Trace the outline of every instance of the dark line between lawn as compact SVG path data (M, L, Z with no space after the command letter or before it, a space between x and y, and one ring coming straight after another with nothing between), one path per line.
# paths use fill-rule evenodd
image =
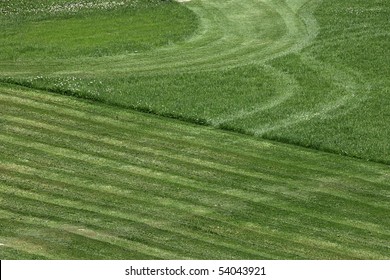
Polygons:
M157 116L177 120L183 122L202 126L211 127L225 131L251 136L255 138L286 144L303 148L337 155L381 164L390 166L390 160L381 160L361 157L354 155L350 155L344 152L337 151L336 149L314 147L314 145L303 145L302 143L281 137L263 137L257 136L253 133L237 127L233 127L227 124L214 125L205 119L202 118L190 117L169 113L164 113L158 112L150 107L146 107L120 104L121 103L110 102L98 97L93 97L85 95L81 92L75 92L67 89L44 87L35 86L28 82L17 81L7 78L0 78L0 85L17 86L32 90L37 90L49 93L72 97L83 100L90 101L110 106Z

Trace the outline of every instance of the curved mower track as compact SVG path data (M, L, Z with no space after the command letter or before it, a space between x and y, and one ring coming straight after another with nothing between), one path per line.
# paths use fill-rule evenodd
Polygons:
M2 63L2 75L13 77L33 77L39 75L57 78L73 76L90 77L125 76L129 74L139 76L155 77L180 73L200 73L206 71L219 71L247 65L261 65L277 82L274 95L261 99L260 102L232 109L216 116L199 116L215 127L229 126L242 128L248 133L262 136L266 133L283 129L313 119L328 119L344 114L357 107L364 97L359 97L354 94L359 78L356 74L319 61L307 55L301 57L301 63L310 68L315 67L317 72L322 73L320 78L328 81L329 87L327 94L318 95L314 106L298 108L293 112L282 112L287 103L301 93L300 85L294 76L271 66L267 62L292 53L297 54L314 40L318 32L318 26L312 13L321 1L315 0L248 0L244 1L234 0L227 1L215 0L196 0L182 3L199 16L200 26L199 31L186 41L156 49L152 51L101 57L86 57L70 61L47 58L44 67L41 61L29 61ZM262 114L270 115L266 122L257 118ZM186 115L185 111L179 114Z
M49 58L45 61L50 68L61 75L81 72L97 74L101 71L105 73L109 70L115 72L150 73L168 71L193 71L212 70L243 65L264 63L266 61L301 49L305 46L315 37L317 30L315 24L306 25L307 21L314 21L311 13L318 1L312 0L296 0L287 2L278 0L265 0L261 1L253 0L241 1L195 0L184 4L197 14L201 22L199 32L185 42L168 46L151 52L102 57L84 58L77 61L68 62ZM23 68L23 73L34 72L34 64L42 62L29 61ZM16 63L11 73L16 74L22 69L15 69ZM3 67L7 69L7 63ZM13 68L11 63L9 68Z
M0 62L0 258L33 259L317 259L389 259L390 253L390 173L388 165L317 151L321 149L337 153L349 148L349 155L388 160L390 152L383 113L378 121L367 113L365 126L359 127L361 112L372 93L362 70L317 57L324 45L329 46L358 36L370 40L371 32L358 30L347 37L336 33L335 40L316 40L325 32L333 34L332 27L319 25L313 14L322 0L191 0L182 2L198 16L200 24L197 32L185 40L151 50L96 57L21 59ZM129 108L172 117L193 121L194 115L212 128L138 112ZM215 128L231 129L266 138L297 144L288 145ZM376 153L365 152L368 142ZM384 108L386 99L379 99ZM326 126L328 120L335 122Z

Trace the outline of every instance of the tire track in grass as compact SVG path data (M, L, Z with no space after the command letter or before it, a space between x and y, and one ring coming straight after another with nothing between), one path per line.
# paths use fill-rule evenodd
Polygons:
M152 154L157 154L165 157L169 155L166 153L157 152L156 150L150 150L148 151ZM83 139L90 141L94 139L93 135L92 137L84 137ZM61 131L63 131L58 127L53 127L52 129L58 132ZM140 151L144 152L144 148L143 146L142 150L138 150L138 151L142 152ZM190 162L187 161L187 163L192 163L196 163L192 161ZM98 150L102 149L102 147L96 148ZM201 167L204 163L201 161L200 160L201 165ZM110 143L106 143L105 145L110 145ZM78 133L74 132L73 135L75 135ZM223 170L227 171L226 168L223 168ZM122 145L118 147L124 147L124 145ZM79 133L79 137L82 134L82 133ZM186 158L181 158L184 160L186 160ZM94 148L89 149L92 151ZM175 160L179 158L175 157ZM206 163L207 166L210 164ZM89 134L85 134L85 133L83 134L87 135ZM132 151L136 151L134 150L132 149ZM63 135L66 136L66 135L67 134ZM87 146L86 149L88 149ZM132 146L134 145L133 143ZM39 125L38 127L40 127ZM282 175L281 173L280 175Z
M29 116L39 120L38 122L34 122L22 119L19 116L19 111L11 112L10 119L7 120L11 125L11 119L14 121L12 125L28 123L38 131L54 131L58 133L62 132L64 136L71 135L77 138L81 138L95 143L102 142L106 145L120 148L127 147L131 151L148 151L152 153L158 153L155 149L149 150L145 145L144 140L136 144L132 138L132 144L130 145L122 141L114 142L110 137L99 137L97 142L95 137L89 134L94 132L94 129L98 129L103 123L106 130L113 127L120 129L124 132L133 133L139 131L140 126L134 126L132 122L124 122L120 124L112 118L106 118L101 116L101 115L95 118L78 118L74 119L74 115L77 115L74 110L61 114L56 117L50 119L50 124L43 123L47 121L46 115L56 115L61 109L57 107L49 111L39 111L35 114ZM140 134L147 136L153 136L154 138L161 137L161 141L171 141L173 140L180 141L176 138L178 134L172 134L171 137L165 137L159 133L145 134L144 131ZM96 123L96 126L91 127L89 126L84 128L88 130L89 133L78 132L79 121L86 121L87 119L89 123ZM3 112L7 111L7 107L12 107L16 103L9 103L3 108ZM257 155L251 154L251 158L260 157L264 160L268 157L262 157L261 154ZM32 108L37 108L40 106L37 102L35 107L23 107L30 112ZM104 122L96 122L96 119L101 119L104 118ZM67 124L71 119L74 125L70 126ZM154 146L154 143L148 143L150 147ZM41 108L48 106L42 103ZM158 142L157 145L163 145L163 142ZM25 100L18 99L22 104ZM185 141L186 145L192 141ZM241 155L245 151L240 151L239 155ZM163 153L159 155L167 155L167 153ZM2 104L7 104L4 100ZM165 127L162 131L166 132ZM195 157L199 158L198 153ZM148 130L147 126L144 130ZM154 132L156 128L152 128ZM211 148L211 146L207 146L207 148ZM236 157L238 154L234 154Z
M45 195L14 189L9 193L18 197L36 200L44 203L51 204L62 207L69 207L81 211L88 211L102 215L106 215L109 217L118 218L146 225L156 229L166 231L177 236L179 238L184 238L190 241L203 243L213 247L221 247L227 250L232 250L243 254L250 253L254 258L257 254L260 257L258 252L250 248L244 248L237 244L231 243L226 240L222 241L216 236L212 241L204 235L199 234L195 231L189 231L185 228L172 225L172 227L166 227L161 223L157 221L152 217L143 213L131 212L133 213L124 213L118 209L113 208L109 210L108 209L98 208L89 203L63 199L61 198L46 197ZM0 187L0 193L7 193L8 190Z
M241 195L237 196L241 199L243 199L243 196L242 195L240 196ZM47 175L45 175L49 177L51 176ZM203 210L200 212L205 212ZM109 184L108 181L107 184ZM79 186L82 187L82 186L83 185ZM213 194L211 193L210 193L211 195ZM232 193L229 194L232 195ZM281 199L281 197L278 198ZM244 197L246 197L245 195ZM246 199L248 199L247 197ZM274 199L273 201L275 201Z
M152 150L152 152L153 152L153 151ZM226 171L226 170L225 169L225 171Z
M63 150L65 148L59 148L61 152L53 154L57 157L57 156L61 155L68 155L65 157L71 157L71 159L76 160L78 154L80 155L78 160L82 158L81 155L83 154L87 156L84 160L89 164L91 164L91 160L97 164L105 165L108 169L113 171L118 170L130 170L141 176L144 172L142 171L144 167L135 165L133 163L119 164L120 157L115 157L115 153L111 158L105 158L98 161L99 155L95 155L91 154L85 150L80 150L72 152L71 153L69 149ZM257 177L255 173L243 173L242 171L236 172L231 172L234 170L229 170L225 168L217 170L226 174L237 175L246 177L250 177L254 180L261 179L263 182L264 175L258 173ZM255 190L244 190L242 191L234 190L234 193L237 195L248 198L248 197L255 198ZM171 181L181 182L188 186L196 184L196 181L191 180L191 181L179 179L181 177L172 177ZM49 149L45 149L43 145L29 145L29 148L39 149L47 153ZM153 169L157 176L153 176L154 179L158 179L160 175L163 170L159 170L154 167ZM12 138L9 143L21 144L20 140L17 140L17 138ZM320 193L316 190L306 190L307 194L313 194ZM177 169L183 165L179 164L172 165L172 170ZM271 180L267 179L271 184L276 184L279 182L275 180ZM280 178L282 175L273 174L271 178ZM291 181L289 184L293 185L298 178L299 181L299 177ZM196 160L191 161L187 163L191 163L196 166ZM204 168L204 165L201 163L197 168ZM361 203L368 205L372 205L366 202L361 201ZM8 141L3 136L3 140ZM151 174L148 170L146 174ZM218 189L218 184L214 186ZM226 192L230 191L230 187ZM374 207L382 207L378 205ZM336 195L339 199L341 197ZM71 156L73 152L74 156ZM292 195L296 195L293 192ZM297 195L295 198L299 198ZM260 201L264 199L262 197ZM350 197L347 199L351 199Z
M123 148L126 147L127 151L137 151L137 150L138 149L134 150L134 141L131 145L128 143L123 143L122 141L115 147L119 148ZM99 137L99 141L100 141L104 142L101 144L107 145L112 147L113 145L115 146L110 139L104 138ZM266 156L261 156L261 154L255 157L254 156L256 155L251 155L251 158L255 159L256 157L258 158L260 157L264 161L269 161L269 158ZM63 132L65 131L58 126L53 128L53 129L57 131L57 133L61 131ZM97 138L93 136L91 137L81 138L90 141L88 142ZM158 137L158 135L156 134L149 135L148 133L148 137L154 137L154 138ZM309 165L307 166L310 166L310 172L315 170L318 171L318 169L313 169L313 166ZM144 147L144 142L140 142L142 146L142 149L138 151L143 151ZM154 150L150 150L151 153L156 153L156 152L155 148ZM62 122L61 123L62 127L64 127L66 123ZM167 138L167 141L171 141L173 139L171 138ZM80 138L77 138L76 137L76 141L80 142ZM12 124L16 126L12 126L17 128L17 123ZM177 152L181 150L175 150L175 149L171 151ZM232 154L232 156L236 157L238 155L236 154ZM67 119L67 120L71 118L68 114ZM240 155L242 156L243 151L240 151ZM167 153L163 153L164 156L168 155ZM196 153L196 156L199 157L199 153ZM39 126L35 128L35 130L40 127L42 126ZM30 135L33 135L32 131L31 131ZM211 146L207 146L208 149ZM218 150L221 152L224 150ZM163 144L162 142L160 145ZM66 136L66 134L63 135ZM96 143L96 141L93 142ZM100 147L99 150L101 149Z
M206 215L209 214L213 213L212 212L206 211L202 208L207 205L205 205L199 210L201 211L195 211L198 213L202 213ZM134 194L132 195L137 195L141 196L143 194L137 194L137 192L133 190L130 192ZM48 175L44 175L48 178L53 177L49 174L46 174ZM83 188L82 182L81 184L78 188ZM190 202L189 206L192 210L193 209ZM164 200L168 199L167 198L164 194ZM343 197L337 197L337 199L343 198L346 199ZM158 201L162 202L161 201L158 197ZM168 205L169 205L173 204L169 202ZM229 193L230 196L233 193ZM151 199L156 199L156 197L155 197ZM244 197L240 197L241 200ZM86 181L81 181L84 182L88 182ZM106 184L107 184L107 182L103 183ZM211 192L210 195L213 195ZM184 204L183 207L185 208ZM56 171L54 170L53 170L54 172ZM34 174L34 172L31 173ZM278 198L281 199L281 197ZM147 203L147 201L144 202ZM272 200L275 201L277 200ZM41 179L43 179L42 177ZM158 195L157 193L156 195ZM175 197L174 199L176 199Z
M163 141L171 141L180 142L183 146L190 143L194 146L192 139L198 138L197 147L203 148L204 147L211 148L222 151L222 149L208 145L189 129L184 129L181 126L181 132L193 134L188 141L184 138L178 139L179 132L177 126L173 127L167 126L155 125L156 122L147 122L148 126L144 126L146 121L142 122L130 114L117 113L114 115L119 116L119 120L113 120L113 116L107 116L108 112L100 110L99 111L93 110L85 103L75 99L73 100L71 108L60 102L55 102L57 96L36 92L29 92L32 94L17 97L17 91L13 90L6 94L0 94L3 106L3 112L19 103L18 107L22 108L22 104L26 105L23 109L19 109L11 114L20 115L21 110L32 113L34 110L34 118L40 120L48 121L47 117L50 115L50 123L73 129L73 135L79 127L79 122L87 121L94 126L83 127L84 129L89 128L89 133L102 127L109 132L113 130L110 128L120 129L125 133L140 133L146 137L151 135L155 139L161 139L156 145L164 145L165 150L172 147L165 145ZM250 156L250 158L257 157L261 157L264 161L267 157L246 152L245 147L241 147L238 154L238 152L231 156L243 155ZM103 138L98 138L106 144L104 145L110 145L110 138ZM84 113L80 113L80 109L94 114L93 118ZM264 150L264 147L272 148L272 143L266 143L266 145L258 146ZM122 116L129 117L131 121L126 121L121 119ZM123 146L127 144L123 142L118 142L118 146ZM210 138L212 135L207 129L206 132ZM155 133L156 129L165 133ZM72 119L72 126L67 125ZM199 157L199 150L195 157ZM139 141L143 146L145 142ZM58 127L54 129L64 130ZM115 136L118 137L117 131ZM12 100L11 104L8 100ZM99 109L103 108L99 105ZM142 131L138 130L142 127ZM145 133L149 131L152 133ZM77 108L77 110L72 109Z
M378 213L378 218L387 211L388 183L377 176L389 174L386 166L364 162L364 169L371 172L360 172L363 162L336 156L314 157L312 151L276 144L257 144L261 141L201 127L188 126L175 121L169 121L129 112L121 116L122 120L119 124L112 113L115 109L103 106L107 112L94 121L97 105L81 104L70 110L69 106L54 105L53 121L41 115L46 110L50 112L46 101L62 100L69 105L73 99L48 95L42 99L43 112L39 110L39 103L23 100L21 91L18 98L10 98L5 94L0 94L0 100L8 102L1 109L0 147L4 152L0 154L2 189L3 209L21 216L30 215L39 216L51 214L58 225L71 226L77 225L75 216L61 217L61 213L82 213L114 219L116 224L121 227L130 222L149 229L149 233L141 242L184 257L212 255L212 251L202 253L203 249L215 244L214 256L255 256L269 258L304 258L308 256L351 258L384 258L389 248L385 245L390 236L386 219L368 219L369 213ZM183 251L168 240L159 246L146 237L169 235L176 235L180 241L190 244L187 251ZM89 235L94 230L102 234L101 239L109 238L103 234L111 227L89 218L83 224L90 225L82 235ZM186 153L189 149L175 148L176 140L184 145L211 152L213 157L202 156L197 159L197 152ZM136 163L125 158L136 150L145 161ZM203 178L190 171L191 167L196 170L211 172L218 176ZM142 125L142 118L146 118L144 125L154 127L145 134L134 134ZM136 184L154 185L151 193L143 185L125 188L136 177ZM120 239L125 238L123 231L111 229L109 234ZM326 178L336 178L342 191L329 184ZM347 185L362 191L350 196ZM301 169L303 176L296 176L290 169L295 163L297 175ZM188 133L196 137L185 138L183 143L179 136ZM335 162L348 167L342 172L338 169ZM126 123L133 119L137 120L126 130ZM186 199L185 193L194 193L194 198ZM370 203L364 197L376 194ZM264 178L269 179L265 187L260 183ZM178 196L176 187L186 191ZM358 207L361 212L358 216L352 207ZM215 207L213 198L223 204ZM12 203L12 200L25 201L30 203ZM328 203L335 205L329 213ZM45 213L44 209L53 209L52 213ZM318 201L309 201L313 194ZM290 159L285 158L286 152L292 155ZM153 163L153 153L159 158ZM313 176L307 181L306 172ZM225 163L228 154L233 158ZM171 125L166 136L163 132ZM107 130L98 128L102 123ZM217 141L220 146L218 150L214 145ZM105 201L99 201L99 197L106 197ZM80 136L76 134L78 123ZM131 202L127 206L123 199ZM109 128L111 122L117 124ZM258 182L259 186L249 186ZM265 240L264 245L257 240ZM373 204L376 198L379 204Z
M27 146L28 148L39 149L45 149L45 147L51 147L58 150L54 155L66 155L75 159L79 156L80 159L84 158L86 160L90 159L104 162L108 165L120 168L129 168L133 165L141 168L146 166L140 162L133 162L126 158L127 153L142 153L143 156L148 156L152 158L158 156L160 161L166 166L174 167L175 166L182 167L186 164L233 175L249 177L255 179L259 179L264 182L275 183L274 177L279 176L285 177L287 175L294 179L298 178L291 173L285 174L276 170L272 171L275 175L271 176L260 170L254 171L247 171L242 169L234 168L227 164L221 164L208 160L204 160L192 157L177 155L153 148L146 147L141 144L134 143L125 145L116 144L111 142L107 142L101 139L96 143L107 145L107 147L96 147L99 153L94 152L94 148L93 143L96 138L85 133L78 132L74 131L64 130L51 125L44 125L45 129L53 133L52 137L67 136L70 134L77 137L75 141L89 141L87 146L78 148L54 145L52 146L47 146L44 139L37 139L35 143ZM42 123L37 123L25 120L18 120L17 118L8 116L4 118L9 121L9 125L4 127L14 133L16 132L21 136L8 138L9 132L0 137L4 140L14 144L23 143L23 136L30 137L36 133L37 129L42 128ZM20 128L20 125L26 126L26 124L30 125L30 129ZM126 148L126 153L122 151L120 155L117 152ZM45 130L40 130L40 132L45 132ZM159 166L153 163L157 168ZM113 148L106 148L111 146Z
M199 32L184 42L172 45L147 53L125 54L100 58L83 58L78 61L48 60L44 67L37 61L15 62L5 62L2 77L10 76L10 81L18 82L18 75L27 83L36 73L43 74L48 80L42 83L56 83L56 79L60 79L74 74L87 81L90 77L102 78L111 75L122 78L132 74L136 77L157 77L186 72L197 73L207 71L218 71L248 65L263 65L271 70L272 61L282 56L300 53L307 46L311 46L318 34L319 27L312 13L321 1L295 0L284 1L278 0L264 0L226 1L211 0L192 2L185 4L200 16L201 26ZM290 102L299 100L299 86L293 74L288 76L280 86L278 95L265 98L264 102L253 104L248 102L232 107L235 111L230 114L214 116L206 111L210 108L190 114L186 109L180 112L160 105L164 97L138 110L149 109L158 114L164 114L179 118L187 117L192 121L206 122L220 128L235 129L246 133L286 141L293 141L298 144L306 146L308 141L315 148L323 143L300 138L298 142L286 133L280 131L299 129L307 124L314 126L317 122L328 123L332 119L347 115L360 106L363 99L349 94L350 90L345 87L347 95L342 93L343 87L337 85L341 79L332 80L328 91L335 91L336 95L331 94L327 97L318 93L318 105L307 104L294 112L295 105ZM327 76L328 72L334 70L345 78L348 84L360 86L359 80L344 69L337 69L330 65L326 65L304 55L301 62L309 67L312 62L319 78ZM358 33L366 37L366 33L351 28L351 32ZM107 93L110 89L102 89L103 93L100 97ZM132 83L117 87L121 90ZM122 98L124 94L120 93L117 98ZM323 148L332 150L334 146ZM96 98L92 92L90 98ZM107 102L113 102L110 96ZM135 105L139 101L131 100ZM344 152L336 148L336 152ZM59 91L68 89L60 88ZM326 28L323 32L329 32ZM364 147L358 146L364 151ZM361 93L365 90L360 88ZM290 87L292 81L294 86Z
M143 252L138 252L122 243L116 242L112 242L112 239L106 240L104 238L96 239L92 238L95 236L92 232L84 232L80 230L75 231L67 230L67 225L62 224L62 227L53 227L49 224L58 223L39 218L28 216L27 215L20 219L20 213L16 214L12 213L11 221L4 221L8 225L12 224L19 233L17 237L0 237L4 239L5 247L13 248L31 253L35 251L40 251L45 258L53 259L57 258L70 259L81 259L105 259L107 253L109 253L117 258L119 257L124 258L144 259L159 258L153 255L148 255ZM75 247L69 250L69 246ZM79 246L73 245L78 242ZM29 222L36 220L40 222ZM10 214L12 212L6 211Z
M301 247L305 245L303 244L298 245ZM316 242L313 240L311 240L310 243L312 243L313 241ZM349 257L352 257L354 255L349 255ZM301 240L303 237L300 237ZM374 244L370 245L370 246L374 246L372 245ZM272 235L275 236L275 234ZM309 241L309 240L310 239L306 240ZM325 249L324 249L325 251L327 250ZM334 244L333 246L335 246Z
M203 24L205 30L197 40L202 40L204 35L215 32L219 35L211 35L219 39L215 42L220 42L221 46L216 46L209 42L201 52L193 44L196 40L190 40L186 49L191 49L196 54L201 53L201 62L198 57L186 52L181 53L180 45L166 50L168 54L158 51L157 57L151 57L148 71L168 69L171 71L177 68L183 71L216 70L226 67L233 67L264 62L292 52L296 52L305 46L314 38L317 31L317 25L313 24L315 20L310 14L316 5L305 5L309 3L317 3L313 1L295 0L293 4L278 0L266 0L264 1L201 1L203 8L195 10L205 22ZM175 57L179 57L184 63L177 62L165 64L160 59L166 55L171 60ZM284 28L276 32L277 38L266 38L275 32L274 28L279 25ZM259 32L254 27L266 26L268 28L259 38ZM149 58L145 60L141 56L139 65L147 65ZM203 12L208 11L212 13L207 15ZM216 27L221 28L217 31L212 29ZM311 25L305 24L310 20ZM194 5L189 7L195 9Z
M215 45L209 42L203 46L209 49L205 51L207 60L214 56L212 50L217 49L217 55L227 67L251 64L254 61L264 63L264 60L259 59L259 52L253 49L249 50L250 59L245 59L245 55L240 53L240 48L246 50L254 45L253 40L256 36L253 32L248 35L249 26L258 24L255 18L261 18L264 22L264 17L259 16L258 11L263 10L256 7L259 3L248 1L239 3L234 1L221 3L214 3L210 0L207 4L202 2L202 5L210 5L204 9L212 12L213 16L203 14L200 18L210 21L202 25L210 26L211 30L201 32L201 36L194 41L202 40L207 32L221 34ZM318 3L314 1L273 1L269 0L260 2L281 17L287 33L271 44L271 49L279 49L278 44L292 45L285 50L273 55L267 54L267 61L292 52L296 52L306 46L315 38L319 28L312 13ZM309 121L315 118L335 117L334 111L350 102L351 95L347 94L332 102L325 102L322 107L315 111L306 111L289 115L287 119L262 125L261 128L245 128L249 133L261 136L271 131L283 129L289 126ZM220 126L236 120L243 119L278 106L297 92L296 88L291 88L291 78L280 91L285 93L278 98L269 100L253 109L244 108L232 115L218 117L210 122L215 126ZM154 57L151 61L152 66L160 67L167 67L161 62L155 63L164 55L159 52L158 57ZM239 57L239 63L228 59L230 52L235 58ZM219 44L225 46L229 53L220 52ZM187 65L191 63L189 57L180 57ZM141 65L146 65L149 57L145 60L138 58ZM207 70L216 69L208 63ZM167 59L172 59L173 55L169 54ZM169 65L170 72L175 68ZM210 31L218 26L219 30ZM201 65L196 64L198 71ZM195 53L193 45L190 49ZM345 110L338 114L346 114ZM233 15L230 10L236 11ZM177 46L174 46L175 54ZM275 24L274 16L272 23ZM240 11L245 11L241 15ZM265 48L260 48L262 52ZM127 69L122 64L123 69ZM346 73L342 73L344 78Z
M231 122L247 118L254 115L258 114L265 110L269 110L281 105L283 103L294 96L299 90L299 86L296 80L292 76L279 71L275 68L268 66L264 66L268 71L266 72L271 73L275 76L275 80L276 80L282 84L277 89L277 94L268 100L264 100L264 103L259 104L250 109L244 108L237 112L226 116L217 117L216 119L211 121L211 124L216 127L223 127L223 125L227 125Z
M154 227L156 226L160 226L160 227L164 225L164 223L159 220L160 221L153 222L152 226ZM148 218L148 215L145 216L145 213L140 213L140 218L141 216L144 217L145 220L147 216ZM181 239L184 237L179 237L179 235L177 238ZM180 217L179 219L176 219L176 221L180 221ZM162 216L161 218L163 218L163 219L167 217ZM170 236L172 236L172 233L170 233ZM182 224L181 228L183 226ZM167 231L170 232L170 230ZM158 218L157 216L156 218ZM188 242L190 242L189 240ZM177 228L177 225L176 226Z
M152 155L156 155L181 161L184 163L195 164L199 164L199 166L206 166L214 169L232 173L243 172L232 168L228 165L219 165L210 161L206 161L196 158L187 159L187 157L176 155L151 148L145 147L144 143L139 144L133 143L131 145L121 142L116 143L106 138L101 138L97 142L95 137L87 133L79 132L72 130L64 129L58 126L48 125L41 122L34 122L9 116L5 117L9 123L9 130L15 130L19 126L29 124L31 127L30 132L26 131L23 133L32 136L35 131L45 132L47 131L55 133L63 133L64 137L71 135L77 139L75 140L86 140L90 142L99 143L103 144L109 147L115 148L116 152L120 148L126 147L128 152L140 152ZM19 133L22 133L24 129L19 128ZM99 147L97 150L105 149L103 147ZM253 171L251 176L257 176ZM105 150L110 153L113 150L109 150ZM64 127L65 123L62 123L62 127ZM249 173L245 173L246 175L250 175ZM116 154L112 158L117 156ZM260 177L263 179L266 177ZM86 147L87 151L88 147Z
M325 252L329 250L331 251L329 252L336 252L338 251L333 251L329 248L334 248L336 246L337 248L336 244L329 244L326 246L324 245L328 244L324 241L320 247L321 247L325 246L326 247L320 250L323 250ZM316 245L317 246L319 246L316 241L308 239L306 240L308 243L312 243L314 241L314 242ZM295 244L301 248L305 246L303 242L302 244ZM352 254L348 256L353 258L354 254ZM264 234L264 229L262 229L262 234ZM301 240L304 239L301 235L300 238ZM271 236L275 236L275 234L274 232ZM373 246L373 244L369 245L372 246ZM270 231L268 234L271 233ZM276 235L277 237L278 235L278 234ZM303 256L304 255L300 256L303 257ZM368 248L370 248L369 246ZM283 238L284 240L284 237ZM325 249L326 248L328 249Z
M251 113L247 115L247 120L244 120L247 124L244 130L257 136L264 136L271 132L285 129L301 123L312 121L314 119L318 119L322 120L334 118L347 113L359 107L366 97L357 95L362 84L359 80L361 78L352 74L306 56L301 55L300 59L305 66L319 73L322 73L322 79L330 82L330 91L320 95L313 108L304 108L297 112L282 111L284 104L279 104L270 110L270 114L276 115L277 112L284 112L277 117L274 116L270 117L271 121L265 122L260 125L256 125L253 120L257 119L255 115L265 111L255 112L254 117ZM234 122L241 119L240 118L230 120L234 126L238 126ZM258 120L263 123L262 116L258 116ZM289 95L297 95L296 90L292 89L294 92ZM289 102L288 97L283 102ZM264 108L267 110L270 108Z
M73 224L68 224L58 221L25 215L20 218L22 216L7 210L1 210L2 214L6 213L8 219L18 219L18 222L26 223L31 226L43 226L46 228L58 230L67 234L73 234L101 242L107 243L107 246L117 246L126 250L136 252L141 257L161 259L159 258L170 259L178 258L185 259L185 256L156 247L153 247L145 243L137 241L122 238L106 233L110 229L105 229L100 231L96 230L88 230L84 228L84 225L80 225L80 223L73 220L68 222L73 222ZM8 242L5 239L6 246L14 247L12 242ZM62 208L66 214L65 203ZM42 200L36 200L45 204L46 202ZM35 198L32 193L29 199ZM81 211L79 219L83 217ZM54 255L46 257L55 258ZM44 236L42 241L45 242ZM58 218L62 218L59 214ZM54 216L54 213L49 214ZM99 219L99 214L96 218ZM0 241L2 238L0 235Z
M151 150L150 152L152 153L156 153L156 151ZM91 140L91 138L87 139L90 140ZM165 155L167 154L163 154L161 155Z
M315 30L310 29L313 25L305 25L305 17L310 17L310 12L302 12L305 8L307 3L317 3L316 1L300 0L295 0L288 3L278 0L262 0L230 1L208 0L187 3L187 7L193 10L198 16L201 21L200 31L192 38L184 42L146 53L141 53L93 58L81 58L75 67L75 60L70 63L64 60L46 60L47 68L56 75L68 75L78 73L93 73L93 75L106 74L108 70L115 73L132 72L153 74L176 71L206 71L258 63L263 63L268 60L297 51L306 45L315 35ZM3 63L3 74L7 76L24 75L30 71L35 73L35 69L42 69L36 62L30 61L24 64L22 72L15 62L10 64ZM12 68L11 72L5 70Z
M261 178L262 184L272 185L277 184L281 181L275 179L278 178L285 177L284 174L277 175L274 170L273 177L276 177L272 180L268 179L266 181L262 178L267 178L262 175L259 177L254 177L251 179L255 183L258 178ZM239 192L235 189L235 193L245 197L257 197L256 192L260 192L260 189L243 189ZM373 207L383 207L382 203L370 203L365 200L359 199L355 197L354 201L361 203L359 204L369 205ZM320 189L318 190L312 189L308 189L305 187L305 192L308 195L313 195L325 192ZM332 195L338 198L338 199L342 198L351 199L351 194L346 195L332 192L327 193ZM95 148L93 146L88 148L86 147L76 151L76 153L84 153L86 152L90 154ZM119 156L119 157L114 154L112 156L106 159L124 162L127 160ZM270 194L268 189L265 193L262 189L261 194L271 200L272 195L275 195L273 190ZM302 178L298 177L287 181L292 181L288 183L285 181L284 185L290 186L294 186L296 180L300 180ZM192 165L197 167L198 169L210 168L201 164L197 166L197 164L195 160ZM204 181L203 183L212 183L218 190L218 181L210 182L200 179L199 182ZM244 176L248 178L247 174L237 173L230 173L230 176ZM167 165L174 169L178 169L180 166L183 167L183 164L179 163L176 165ZM296 192L289 194L293 197L299 198ZM223 169L218 169L218 172L222 172L227 173L227 170ZM111 164L107 163L107 166L113 167L118 165L116 164ZM17 140L12 140L12 143L17 143ZM158 172L160 172L164 170L154 169ZM227 192L232 190L229 187L226 191ZM116 172L117 168L113 169L109 168ZM309 180L309 181L317 182L317 180ZM285 190L284 192L285 196L287 194ZM102 156L100 155L92 155L95 156ZM264 196L260 199L263 200ZM376 197L380 197L377 194ZM119 168L122 169L121 165ZM104 153L107 155L107 152ZM182 174L186 174L185 172Z

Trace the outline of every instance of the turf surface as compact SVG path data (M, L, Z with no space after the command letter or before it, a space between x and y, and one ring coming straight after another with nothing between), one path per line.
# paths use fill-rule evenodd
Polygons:
M0 222L0 258L76 259L293 259L385 259L390 257L390 222L389 215L390 175L388 166L315 151L185 123L57 95L15 87L0 87Z
M389 203L390 187L389 51L388 1L248 0L195 0L181 4L172 1L144 0L102 1L41 0L37 1L2 0L0 6L0 91L0 259L355 259L390 259ZM184 122L135 112L129 108L188 121ZM315 149L280 144L286 142ZM238 130L241 134L214 129ZM59 95L55 93L80 97L85 100ZM271 142L259 138L276 139L280 142ZM347 155L364 159L360 160L335 154ZM187 122L210 125L201 127ZM317 150L331 151L332 155Z
M264 0L227 1L221 0L195 0L180 4L170 1L146 0L142 1L128 0L135 6L119 7L105 12L99 11L81 10L60 20L45 10L37 15L18 15L15 19L26 18L26 25L11 25L6 15L0 17L1 25L12 34L3 33L3 41L0 80L82 97L163 115L238 131L261 137L385 163L390 162L389 75L390 55L388 45L390 31L388 21L390 2L381 0L370 1ZM154 14L154 26L140 38L135 37L143 27L151 25L139 21L142 17L149 18ZM121 25L117 34L111 34L104 23L110 23L110 15L121 15L112 20L112 26ZM92 23L97 23L95 36L88 36L94 29ZM147 42L144 48L136 48L145 38ZM49 47L54 40L53 46L64 44L63 48ZM169 29L175 35L170 39ZM67 40L74 35L77 40ZM151 44L155 36L157 43ZM19 37L25 33L25 40Z

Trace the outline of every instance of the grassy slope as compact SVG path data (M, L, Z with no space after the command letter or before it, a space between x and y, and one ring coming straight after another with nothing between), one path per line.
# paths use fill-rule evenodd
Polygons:
M203 128L73 99L15 87L1 86L0 94L0 244L0 258L103 258L107 259L178 258L376 258L389 258L389 167L250 138L240 135ZM124 2L142 5L99 10L100 6L68 12L70 0L42 0L38 1L1 1L1 30L0 79L128 107L186 119L307 146L389 163L389 130L388 31L387 18L389 6L386 1L354 1L254 0L238 1L196 0L186 4L201 20L200 30L189 40L182 42L196 27L196 16L182 5L154 0ZM139 19L152 17L156 20L138 25ZM138 29L147 26L140 37L128 25ZM26 13L19 14L21 2L27 5ZM55 4L62 12L47 12ZM117 19L117 25L111 25L111 16ZM47 8L35 13L42 3ZM4 16L4 8L12 17ZM76 35L79 40L67 40Z
M208 259L296 259L381 259L390 257L390 221L389 217L390 175L388 166L256 139L251 137L188 124L71 98L16 87L0 86L0 258L99 259L183 259L187 258Z
M292 123L270 132L266 136L275 139L284 139L290 142L303 144L309 146L380 161L390 163L390 99L390 50L388 46L390 31L388 20L390 9L390 2L381 0L367 1L355 0L353 1L323 1L314 14L318 22L319 30L317 38L299 54L294 54L275 60L271 64L294 76L296 80L302 85L300 94L311 101L313 107L317 106L318 98L310 98L314 95L322 96L328 99L320 105L319 114L297 119L298 123Z
M24 59L16 52L17 59L0 61L3 80L104 101L109 103L231 129L263 137L347 155L388 163L390 159L389 79L390 51L387 45L390 33L388 23L389 1L378 0L372 1L262 0L229 1L215 0L196 0L179 6L189 7L200 18L200 29L189 40L150 51L100 57L81 57L76 60L45 58L45 63L31 59Z

